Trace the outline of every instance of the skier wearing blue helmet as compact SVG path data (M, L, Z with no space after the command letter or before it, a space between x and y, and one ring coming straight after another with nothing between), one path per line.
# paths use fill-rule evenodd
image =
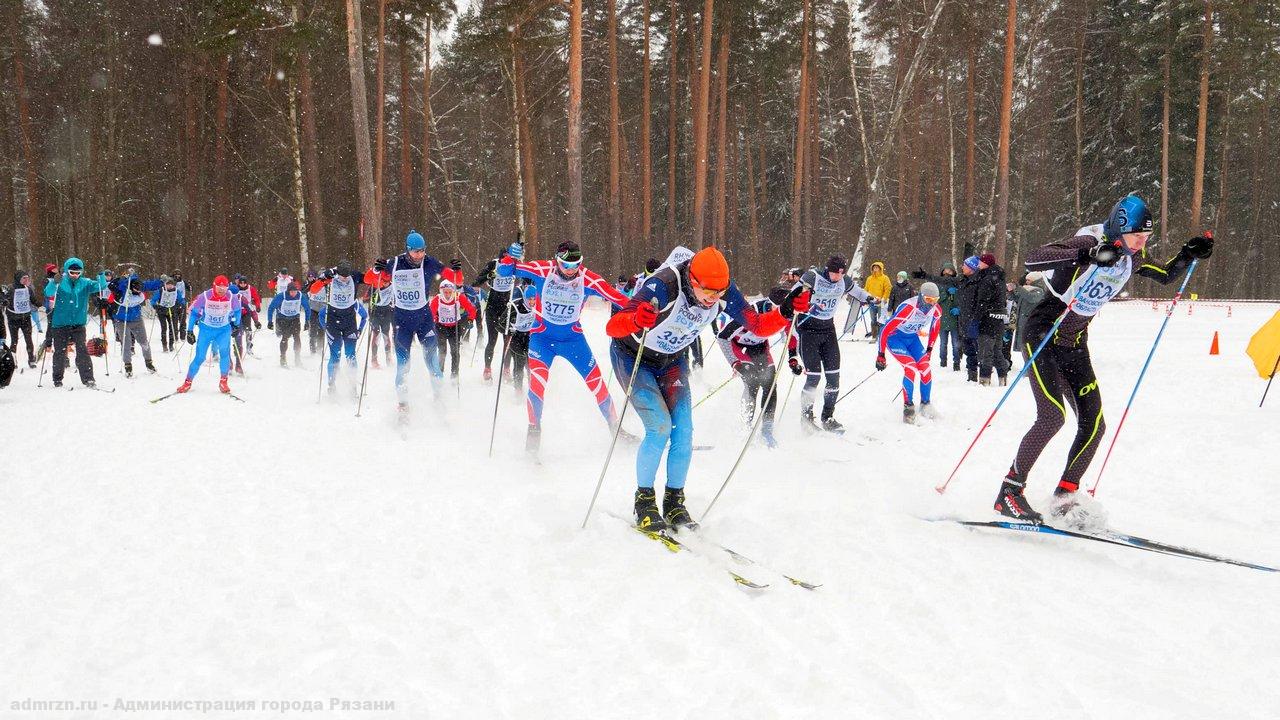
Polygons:
M1116 203L1104 223L1082 227L1069 238L1031 250L1025 263L1028 272L1041 272L1049 292L1031 313L1024 332L1023 349L1030 355L1051 331L1058 317L1067 312L1050 340L1031 364L1030 384L1037 410L1036 420L1022 439L1017 454L1002 485L994 507L1001 515L1039 523L1042 516L1030 507L1023 494L1032 467L1047 444L1065 423L1068 404L1077 416L1076 434L1054 493L1051 513L1075 525L1097 520L1077 496L1078 486L1106 431L1098 382L1092 366L1088 346L1088 326L1100 309L1121 291L1133 273L1168 285L1181 277L1193 260L1210 257L1214 239L1207 233L1187 241L1168 261L1158 262L1148 255L1146 246L1153 229L1152 214L1140 196L1129 194Z
M366 273L365 283L379 287L390 284L392 292L394 339L397 369L395 383L401 422L407 421L408 403L408 390L406 381L411 349L415 339L421 345L434 393L439 398L442 371L438 353L436 325L429 306L428 292L444 267L439 260L427 254L425 239L419 232L411 231L406 235L405 252L393 258L375 260L372 269Z

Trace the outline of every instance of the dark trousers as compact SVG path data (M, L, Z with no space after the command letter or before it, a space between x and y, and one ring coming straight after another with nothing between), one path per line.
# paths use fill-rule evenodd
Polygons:
M485 309L485 319L488 334L484 352L485 367L490 368L495 351L495 347L498 340L507 333L507 315L508 303L505 299L505 295L500 298L498 293L491 293L489 301Z
M509 352L511 359L514 383L517 391L523 391L524 383L524 374L528 363L529 347L529 332L513 332L509 337L510 345Z
M61 383L67 363L66 350L67 344L74 344L76 367L82 382L86 384L94 381L93 369L86 345L86 332L84 326L64 326L51 329L53 361L52 376L55 383Z
M29 313L15 314L10 313L6 310L5 312L10 340L10 346L16 360L17 346L20 332L24 337L29 363L34 362L34 349L32 337L32 321Z
M451 364L450 375L454 379L459 376L461 332L459 324L451 325L437 324L437 330L441 352L446 353ZM441 363L443 368L444 361L442 359Z
M1106 430L1099 389L1087 346L1060 346L1051 341L1032 364L1029 378L1036 405L1036 419L1021 441L1012 469L1025 478L1048 443L1064 425L1068 406L1075 412L1077 424L1076 433L1068 453L1068 460L1060 478L1060 484L1074 491L1097 450ZM1031 353L1043 337L1043 333L1027 338L1026 350Z

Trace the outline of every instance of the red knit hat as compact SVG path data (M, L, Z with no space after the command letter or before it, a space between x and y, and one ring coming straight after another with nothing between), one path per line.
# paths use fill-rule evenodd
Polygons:
M224 287L229 286L229 282L228 278L224 275L219 275L214 278L213 285L216 286L222 286Z
M997 263L995 255L991 253L986 253L980 256L980 262L988 267L991 267L997 265Z

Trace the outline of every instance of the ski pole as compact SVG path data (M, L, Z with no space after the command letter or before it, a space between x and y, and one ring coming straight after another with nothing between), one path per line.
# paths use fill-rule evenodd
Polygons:
M1277 369L1280 368L1280 353L1278 353L1276 362L1273 365L1273 369L1270 374L1269 378L1262 397L1259 404L1259 408L1262 407L1269 390L1277 372Z
M1095 265L1093 269L1045 335L1035 350L1003 394L995 407L975 436L951 473L943 483L935 488L936 493L943 494L965 460L1002 406L1007 400L1018 383L1027 373L1040 353L1047 345L1069 313L1073 310L1083 291L1089 287L1099 268Z
M736 472L746 453L766 414L764 410L775 395L778 377L786 354L781 353L774 369L774 374L769 391L761 405L761 412L757 413L751 429L738 456L721 486L706 509L702 514L703 521L714 506ZM795 328L795 315L789 326L784 346L788 345ZM793 385L795 376L793 375Z
M734 373L727 379L692 406L692 409L696 409L700 405L726 386L737 377L737 373L735 370Z
M1093 486L1088 491L1090 497L1094 496L1117 440L1143 379L1170 319L1178 302L1181 298L1198 263L1198 259L1193 259L1188 269L1181 285L1175 294L1133 387L1127 403L1113 436Z
M44 372L45 362L48 356L53 350L53 346L51 336L52 327L50 327L50 333L46 334L46 340L49 344L47 348L42 344L41 351L40 373L38 379L38 387L42 387L42 383ZM1264 401L1265 399L1265 392L1264 394Z
M106 324L106 312L105 308L100 308L100 331L104 346L104 351L103 355L104 361L104 374L109 377L109 351L107 347Z
M505 366L511 343L504 342L502 357L500 361L500 369L495 396L495 400L488 453L488 457L492 458L493 447L496 431L496 424L498 413L502 384L502 367Z
M371 350L374 344L375 340L371 329L369 339L366 345L366 349L363 372L360 387L356 417L361 417L362 405L366 387ZM372 292L373 307L377 305L380 297L380 290L375 286ZM372 310L371 308L369 319L365 321L367 325L372 319Z
M323 334L321 356L319 367L319 374L317 390L317 403L321 402L321 393L323 388L325 361L328 343L328 337L327 328L325 328Z
M855 391L863 384L868 381L877 374L878 370L873 370L869 375L843 394L836 400L836 404Z
M598 478L597 484L580 528L585 529L596 502L619 437L622 430L622 425L631 402L631 395L641 362L645 345L645 341L650 328L645 328L641 333L638 343L636 357L625 392L623 406L618 418L611 443ZM657 310L657 300L650 300L652 307Z

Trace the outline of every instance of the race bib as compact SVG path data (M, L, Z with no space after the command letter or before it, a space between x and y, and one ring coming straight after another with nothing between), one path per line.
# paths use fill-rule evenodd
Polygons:
M458 322L459 314L459 302L447 303L442 301L437 304L437 316L436 321L443 325L454 325Z
M31 312L30 291L24 287L15 287L13 291L13 309L16 314L28 314Z
M907 334L917 334L929 328L932 318L932 310L922 310L916 303L914 298L908 302L911 304L911 313L908 318L902 321L898 327L899 332Z
M844 277L838 282L832 282L820 273L815 275L815 281L810 298L810 307L807 313L811 318L822 320L831 319L836 311L840 298L847 291Z
M1081 316L1093 316L1111 299L1119 294L1127 282L1132 272L1132 263L1130 258L1125 256L1113 267L1099 267L1096 273L1082 269L1080 278L1067 291L1068 302L1079 291L1079 296L1072 311ZM1085 280L1089 280L1088 285L1081 287Z
M336 278L329 284L329 305L334 308L339 310L349 308L355 304L356 286L355 281L349 278L344 282Z
M496 275L491 281L491 287L494 292L505 293L510 293L515 283L516 278L514 274L509 276Z
M230 299L222 300L214 300L210 297L206 295L204 307L204 314L202 319L202 323L211 328L218 328L228 326L232 307L232 303Z
M158 304L163 307L170 308L176 306L177 294L176 288L175 290L162 290Z
M565 280L556 273L552 273L544 283L541 296L542 314L546 322L558 325L569 325L578 321L585 298L585 278L580 271L573 279Z
M708 309L690 302L682 291L667 317L649 331L645 338L645 347L666 354L674 354L683 350L693 342L701 332L720 312L719 302Z
M536 315L531 311L519 312L521 311L515 311L514 332L529 332L534 326L536 322Z
M396 307L407 310L418 310L427 305L426 285L421 268L412 268L408 269L397 269L393 274L392 284Z
M280 315L291 317L295 317L300 314L301 304L301 297L293 299L286 299L281 302Z
M145 300L145 296L141 294L127 293L122 299L119 304L126 308L133 308L142 304Z

